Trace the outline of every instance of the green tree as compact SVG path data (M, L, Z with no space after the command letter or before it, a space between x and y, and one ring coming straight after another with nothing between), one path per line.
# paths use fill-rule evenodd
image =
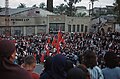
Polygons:
M75 16L79 17L83 17L86 16L86 13L79 13Z
M26 8L26 4L22 3L21 2L17 8Z
M94 2L99 0L90 0L90 1L92 4L92 17L94 14L93 10L94 6Z
M39 7L43 9L45 9L45 3L40 3Z
M64 4L60 4L60 5L55 7L54 10L55 13L64 14L65 14L65 12L67 7L68 6Z
M76 11L75 7L72 5L75 4L81 1L82 0L65 0L63 1L67 2L68 8L67 6L67 11L69 14L67 15L72 16L74 16L74 11Z
M65 14L69 16L75 16L77 10L75 6L73 6L70 8L69 4L66 8Z
M37 7L37 5L35 4L31 7Z
M116 0L115 4L114 2L115 9L114 7L115 13L116 13L118 17L117 16L117 20L120 24L120 0Z

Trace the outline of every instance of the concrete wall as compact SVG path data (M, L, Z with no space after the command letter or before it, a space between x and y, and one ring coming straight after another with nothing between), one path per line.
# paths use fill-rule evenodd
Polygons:
M81 25L84 25L83 30L84 33L85 31L85 26L89 27L87 29L89 33L90 23L90 17L67 17L66 22L66 30L67 28L68 29L68 25L71 25L71 30L73 30L73 26L75 25L75 32L77 32L77 25L79 25L80 26L79 31L80 29L79 33L80 31L81 33ZM68 31L68 30L67 30L67 31Z
M28 35L37 34L41 32L48 33L49 31L49 27L50 23L61 25L63 25L65 29L65 32L68 32L68 25L71 25L71 29L73 32L73 24L75 27L75 32L77 32L77 25L79 25L80 26L79 31L80 29L79 33L80 31L81 33L81 25L84 25L83 30L84 33L85 31L85 26L87 26L87 32L89 32L90 21L90 17L69 17L65 15L49 15L46 17L21 17L23 16L19 17L21 16L17 17L10 17L9 21L9 25L11 28L11 33L12 35L16 34L21 35ZM3 30L5 26L5 18L0 16L0 28L1 26L0 30ZM2 31L1 32L2 34Z

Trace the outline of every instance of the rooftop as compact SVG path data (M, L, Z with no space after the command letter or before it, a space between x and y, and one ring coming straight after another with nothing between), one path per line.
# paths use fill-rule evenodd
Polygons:
M40 9L42 8L34 7L30 7L26 8L9 8L9 14L8 15L12 16L13 15L20 14L26 12L28 13L25 15L32 13L30 14L35 14L36 13L42 16L53 15L57 15L53 13L46 10ZM1 12L0 11L0 16L5 16L5 10ZM36 11L36 12L35 13L35 11Z

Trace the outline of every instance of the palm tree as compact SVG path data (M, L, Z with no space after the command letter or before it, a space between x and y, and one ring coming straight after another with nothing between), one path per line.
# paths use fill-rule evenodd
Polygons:
M66 5L62 3L62 5L61 3L58 7L57 5L56 8L57 13L63 14L64 13L66 9Z
M68 15L73 16L72 13L74 6L73 8L73 4L75 4L81 1L82 0L64 0L66 3L67 1L67 3L69 7L68 6L70 13L70 14Z
M37 7L37 5L35 4L31 7Z
M93 15L94 11L93 13L94 2L99 0L90 0L90 1L92 4L92 17Z
M77 4L75 3L82 1L80 0L65 0L63 1L70 3L68 2L73 3L74 3Z
M45 3L40 3L39 7L43 9L45 8Z
M116 12L118 16L117 20L120 24L120 0L116 0L115 5L115 12Z
M86 13L79 13L78 12L77 17L82 17L86 16Z
M26 5L24 3L20 3L18 7L16 8L26 8Z
M120 0L116 0L118 12L118 21L120 24Z

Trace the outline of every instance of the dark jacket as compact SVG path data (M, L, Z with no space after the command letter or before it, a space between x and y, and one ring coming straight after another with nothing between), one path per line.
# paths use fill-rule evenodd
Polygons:
M32 79L31 75L25 70L19 66L13 63L6 59L5 60L1 62L0 67L0 79Z

